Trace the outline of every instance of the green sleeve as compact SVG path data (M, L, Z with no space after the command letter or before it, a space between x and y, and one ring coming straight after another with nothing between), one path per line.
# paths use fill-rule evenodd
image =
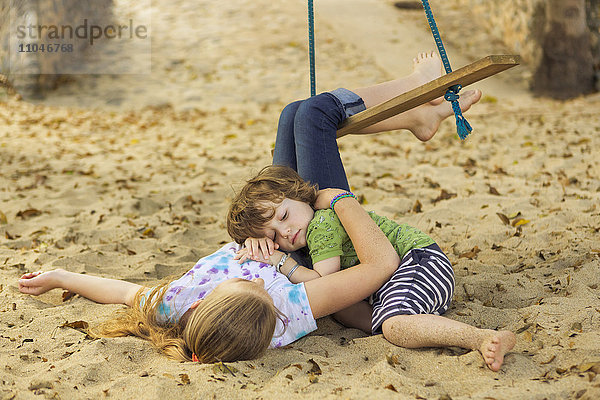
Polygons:
M326 210L317 210L312 220L309 224L307 232L307 245L309 249L309 253L313 264L326 259L343 255L342 246L346 233L339 219L333 210L328 209Z

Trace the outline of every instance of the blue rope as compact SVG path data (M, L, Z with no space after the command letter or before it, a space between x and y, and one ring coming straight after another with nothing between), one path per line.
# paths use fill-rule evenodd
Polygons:
M463 116L458 102L459 96L458 94L461 88L461 85L454 85L448 89L444 97L446 101L450 101L455 115L458 135L463 141L472 131L472 128L468 122ZM452 70L438 29L428 0L422 0L423 7L425 11L429 25L439 52L446 73L452 72Z
M316 96L316 87L315 64L315 59L314 36L314 19L313 4L313 0L308 0L308 29L309 51L310 73L311 96Z

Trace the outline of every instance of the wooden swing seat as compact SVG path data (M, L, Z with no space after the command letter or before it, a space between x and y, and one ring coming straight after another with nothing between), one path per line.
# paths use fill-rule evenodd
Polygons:
M463 87L496 74L519 64L521 60L519 55L490 55L421 86L352 116L345 120L339 127L337 133L338 138L351 133L357 133L362 129L440 97L444 95L449 87L459 84Z

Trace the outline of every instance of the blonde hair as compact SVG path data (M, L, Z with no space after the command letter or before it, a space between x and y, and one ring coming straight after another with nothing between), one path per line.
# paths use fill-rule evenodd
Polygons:
M227 230L232 239L241 245L248 237L262 237L264 226L274 217L275 207L268 204L269 202L278 204L286 198L304 202L312 206L317 199L318 186L305 181L290 167L278 165L271 165L263 168L255 177L249 179L232 201L227 214Z
M121 312L115 317L90 330L89 334L93 337L109 337L136 336L149 341L158 350L170 358L179 361L192 361L192 353L203 363L210 363L218 361L225 361L229 362L256 358L262 355L268 347L274 334L277 319L284 320L283 316L270 300L254 293L244 292L223 294L210 292L192 312L185 327L175 323L166 324L157 322L157 311L170 282L165 282L145 293L143 288L135 295L133 306Z

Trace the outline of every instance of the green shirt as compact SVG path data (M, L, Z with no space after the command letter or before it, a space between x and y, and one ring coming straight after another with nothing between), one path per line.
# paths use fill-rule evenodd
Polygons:
M307 229L307 244L313 264L332 257L340 256L341 269L348 268L359 263L353 244L334 211L330 209L317 210ZM385 217L378 215L371 211L369 215L381 229L391 243L401 259L412 249L425 247L435 243L432 239L421 231L406 224L399 224Z

